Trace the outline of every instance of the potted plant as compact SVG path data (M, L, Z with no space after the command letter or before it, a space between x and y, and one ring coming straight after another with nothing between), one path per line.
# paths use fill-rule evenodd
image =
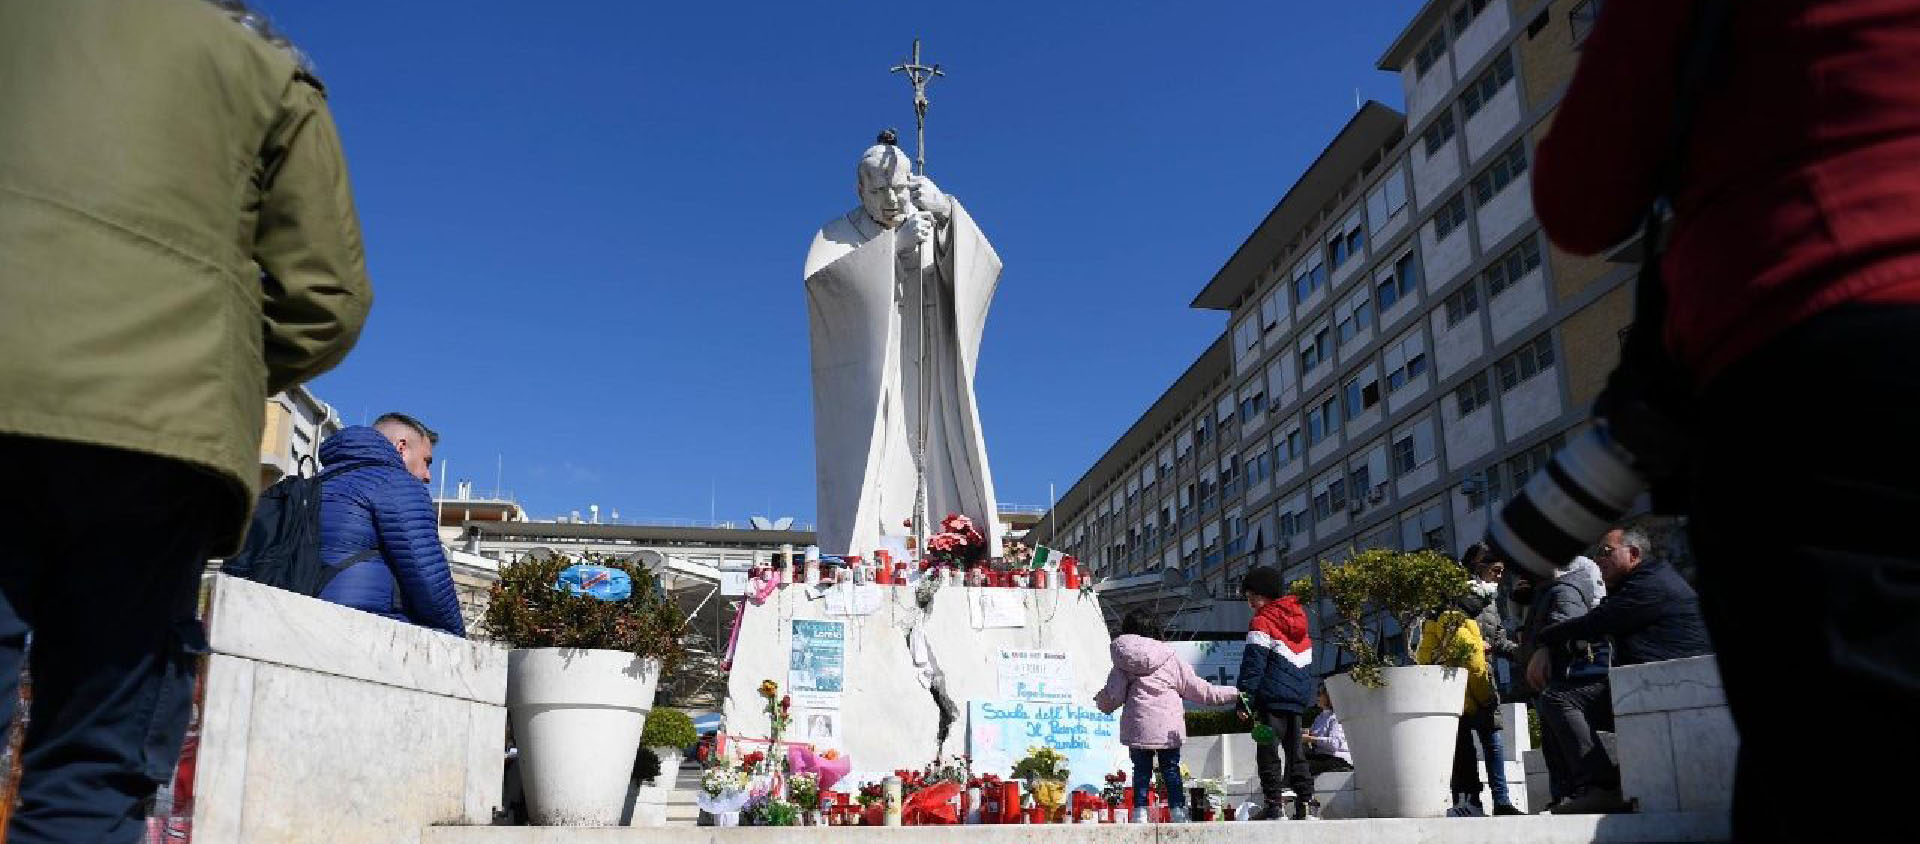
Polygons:
M540 555L502 566L484 621L485 630L514 649L509 653L507 703L520 758L530 821L537 825L616 826L627 807L626 788L661 673L681 661L684 624L677 607L642 566L618 560L595 560L584 566L560 555Z
M1036 746L1030 748L1027 756L1016 762L1012 770L1012 779L1026 781L1029 794L1042 812L1045 822L1057 822L1065 799L1070 771L1066 765L1066 756L1048 746Z
M682 711L667 707L658 707L650 711L646 719L641 738L642 745L649 748L658 756L662 770L671 779L678 770L684 759L685 749L699 741L690 717Z
M1344 564L1324 568L1319 589L1307 578L1294 582L1291 590L1305 602L1325 598L1332 603L1336 617L1329 638L1356 658L1347 674L1329 678L1326 684L1352 745L1356 782L1369 815L1376 817L1444 816L1455 732L1465 693L1464 654L1450 642L1438 643L1439 665L1411 665L1420 621L1447 611L1471 589L1467 571L1450 558L1434 550L1405 551L1370 549L1353 553ZM1403 653L1392 653L1386 644L1385 620L1408 634ZM1459 624L1440 624L1441 635L1452 638Z
M628 808L623 820L623 825L639 827L662 827L666 821L666 803L671 787L671 780L661 785L661 776L672 777L673 773L663 767L662 761L655 751L643 743L637 750L628 789Z

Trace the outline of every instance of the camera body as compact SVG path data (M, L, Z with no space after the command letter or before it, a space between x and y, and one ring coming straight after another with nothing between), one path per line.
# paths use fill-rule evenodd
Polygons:
M1635 456L1615 440L1605 420L1597 420L1593 428L1568 444L1504 506L1488 528L1488 540L1496 554L1538 576L1552 578L1555 567L1576 557L1607 533L1632 506L1636 498L1649 487L1649 480L1637 469Z

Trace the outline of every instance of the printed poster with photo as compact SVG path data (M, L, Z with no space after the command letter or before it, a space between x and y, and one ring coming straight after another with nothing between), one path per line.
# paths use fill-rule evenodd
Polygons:
M791 647L787 689L792 698L795 709L832 710L838 715L843 690L845 622L793 619L791 623Z

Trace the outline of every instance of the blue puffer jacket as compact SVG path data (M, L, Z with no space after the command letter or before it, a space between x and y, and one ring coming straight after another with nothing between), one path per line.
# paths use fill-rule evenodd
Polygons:
M320 539L322 563L331 567L370 549L378 553L341 571L321 593L323 600L464 637L465 631L450 570L439 540L435 510L426 486L408 472L396 448L383 434L368 426L347 427L321 444L320 460L329 469L362 462L374 464L345 470L322 485Z

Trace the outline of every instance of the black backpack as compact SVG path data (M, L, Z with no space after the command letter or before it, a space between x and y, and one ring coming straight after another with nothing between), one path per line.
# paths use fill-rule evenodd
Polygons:
M280 480L261 493L242 550L222 563L221 573L315 598L338 573L379 553L377 548L359 552L335 566L322 565L320 546L321 487L327 480L354 469L377 464L366 461L343 464L312 476L294 475Z

